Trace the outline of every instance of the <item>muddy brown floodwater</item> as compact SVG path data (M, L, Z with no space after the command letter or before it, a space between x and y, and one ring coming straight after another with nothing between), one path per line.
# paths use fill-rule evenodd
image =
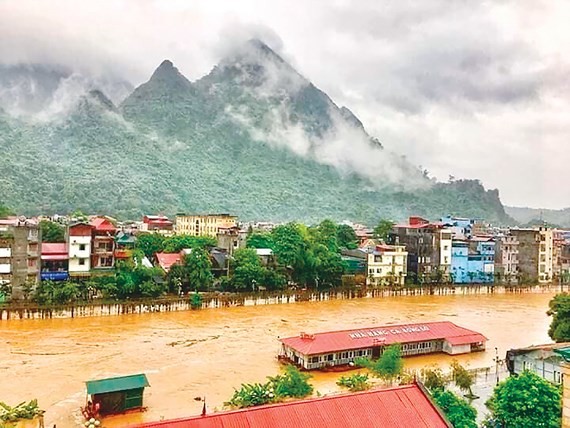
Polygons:
M104 419L106 427L126 426L132 423L199 414L203 405L194 397L206 397L208 411L219 409L241 383L263 381L280 370L275 357L279 349L277 338L295 335L302 331L313 332L397 323L449 320L465 327L477 330L488 337L487 351L458 357L461 362L473 368L492 366L497 346L502 359L509 348L550 342L547 333L549 322L546 311L553 294L499 294L491 295L411 296L373 299L345 300L231 308L183 312L68 319L0 321L0 400L13 404L36 397L46 412L46 426L62 428L78 426L81 421L79 407L85 403L85 380L143 372L147 374L151 387L145 390L146 412ZM320 394L339 390L334 381L341 375L336 373L315 373L312 381ZM406 358L406 368L418 368L434 362L446 367L452 358L442 354Z

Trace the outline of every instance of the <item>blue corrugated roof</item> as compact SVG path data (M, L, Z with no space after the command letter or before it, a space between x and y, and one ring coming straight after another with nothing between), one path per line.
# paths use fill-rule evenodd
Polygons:
M109 378L90 381L86 381L87 391L89 395L136 389L150 386L145 374L135 374L137 375L132 375Z

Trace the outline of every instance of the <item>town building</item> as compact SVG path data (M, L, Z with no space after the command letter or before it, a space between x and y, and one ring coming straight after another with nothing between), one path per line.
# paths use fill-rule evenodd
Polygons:
M407 271L407 260L408 254L403 246L383 244L365 248L367 263L367 286L395 285L404 286Z
M90 276L92 247L92 234L93 226L84 222L79 222L68 225L67 236L69 263L69 276L73 278L87 277Z
M206 414L206 404L200 416L140 424L137 428L212 428L229 427L252 428L289 428L293 427L314 428L344 428L348 427L391 428L411 427L416 428L453 428L453 426L433 401L425 388L420 382L391 388L344 394L340 394L254 407L238 410Z
M488 237L474 236L469 239L464 237L452 239L452 252L451 275L454 283L458 284L473 283L494 283L495 248L495 244L492 237Z
M116 234L115 239L115 262L121 260L128 260L132 258L134 249L136 244L136 238L134 234L121 231Z
M470 237L474 235L481 235L487 233L487 228L485 224L482 219L475 219L456 217L448 215L448 216L441 218L441 222L451 231L453 235L462 235L466 237Z
M561 365L564 360L559 351L564 350L570 351L570 342L560 343L540 345L508 350L506 354L506 364L510 375L517 375L526 370L528 370L549 381L556 384L561 384L563 371Z
M175 231L178 234L185 234L193 236L208 236L216 238L221 229L233 228L237 226L237 216L233 216L229 214L207 214L203 215L197 214L193 215L183 214L176 214Z
M172 221L168 217L159 215L144 215L143 218L142 223L139 230L142 232L147 232L158 233L167 236L171 236L174 232L174 225Z
M92 219L89 223L92 227L92 244L91 269L95 272L113 269L115 265L115 258L114 254L115 250L115 236L117 229L113 223L108 219L104 217L97 217Z
M448 321L427 323L383 326L310 334L302 333L298 336L280 339L281 344L280 359L290 362L304 369L310 370L352 364L357 357L379 358L386 346L396 343L401 344L401 352L403 356L408 356L440 352L454 355L484 350L487 338L479 333L456 325Z
M69 279L69 255L66 243L42 243L41 250L41 269L40 280L63 281Z
M154 255L155 261L155 265L157 265L167 274L173 266L181 263L182 258L183 254L181 253L165 253L161 252Z
M39 225L36 221L24 217L0 219L0 283L4 285L9 285L12 289L11 295L13 299L20 299L24 297L24 288L26 284L34 286L37 284L40 278L40 266L41 244Z
M217 247L224 250L231 256L237 250L241 248L245 248L246 246L247 233L243 230L236 226L232 227L227 227L219 228L218 232L216 236L217 240Z
M439 274L443 278L449 275L451 266L451 232L443 230L443 223L431 223L427 220L416 216L411 216L408 224L395 224L389 236L388 243L394 245L403 245L408 253L407 260L407 274L415 282L421 282L429 277L433 274Z
M518 269L518 249L519 243L516 236L509 233L495 237L495 274L497 282L503 282L509 284L517 281Z
M547 283L553 281L553 234L552 229L545 227L539 227L537 228L514 228L509 232L516 238L519 243L518 248L518 257L519 277L524 282L532 282Z

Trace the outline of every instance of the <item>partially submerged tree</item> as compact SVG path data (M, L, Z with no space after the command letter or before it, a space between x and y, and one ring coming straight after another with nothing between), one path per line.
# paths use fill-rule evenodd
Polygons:
M549 336L556 342L563 342L570 341L570 294L566 293L559 293L549 303L549 309L546 313L553 318L548 331Z
M392 344L384 349L384 351L379 359L373 361L367 358L357 358L355 361L356 364L365 367L371 371L373 375L392 383L393 379L401 375L403 371L403 362L401 354L400 344Z
M341 376L336 383L337 385L342 386L348 388L351 392L362 391L369 389L372 385L369 381L369 375L367 374L358 373L348 376Z
M495 387L493 394L486 404L491 413L489 418L486 422L486 427L517 428L533 428L537 427L550 428L560 428L562 407L560 389L532 372L525 371L518 376L508 378Z
M477 396L473 394L472 389L474 382L474 378L473 374L469 372L466 368L459 364L457 360L454 360L451 364L452 373L452 377L457 387L462 391L466 393L465 396L469 398L477 398Z

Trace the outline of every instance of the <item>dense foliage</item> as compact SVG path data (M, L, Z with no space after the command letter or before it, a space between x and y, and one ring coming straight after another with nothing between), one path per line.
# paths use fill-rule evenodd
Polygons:
M436 218L449 212L492 220L505 220L505 213L496 191L486 191L478 181L467 180L435 184L424 178L419 184L378 182L360 176L360 171L340 171L309 156L303 157L265 135L278 123L273 114L278 108L292 125L303 130L305 139L321 138L324 146L333 135L335 122L348 127L361 138L369 138L357 119L336 106L327 95L301 77L287 64L266 53L258 56L269 63L240 67L229 60L195 83L190 83L168 62L159 68L148 82L138 88L117 109L101 92L93 91L83 96L69 113L47 121L28 120L24 117L12 117L0 110L0 147L3 157L0 191L5 203L21 214L65 212L78 208L86 212L100 212L115 216L133 218L149 212L163 212L171 215L179 211L218 211L235 213L243 219L292 220L314 221L325 216L339 221L349 219L370 224L380 217L401 218L414 214ZM266 66L287 72L282 81L300 80L297 85L276 86L272 97L256 89L269 87L264 84ZM407 179L420 175L417 169L399 156L393 156L393 166L398 165ZM372 141L380 156L390 156Z
M46 220L42 220L40 223L41 238L42 242L53 243L65 243L65 227L58 223Z
M348 376L341 376L336 383L337 385L342 386L348 388L351 392L362 391L369 389L371 387L371 383L369 381L369 375L367 374L358 373Z
M403 361L401 355L401 349L399 344L393 344L385 348L379 359L373 361L367 358L357 358L354 362L358 365L365 367L369 370L376 376L392 383L393 379L401 375L403 370Z
M444 413L453 426L457 428L477 428L476 418L477 414L476 410L469 403L452 392L438 389L433 394L434 400L438 406Z
M392 230L394 224L395 223L389 220L383 219L374 227L373 232L374 239L375 238L380 239L384 241L387 241L389 235Z
M296 367L289 365L285 368L284 373L273 377L268 377L268 382L264 383L242 384L239 390L235 390L234 395L226 404L233 407L244 408L280 401L286 397L303 398L313 393L313 387L309 383L310 375L299 371Z
M570 294L566 293L562 293L556 295L549 303L549 309L547 312L548 315L553 317L548 332L549 336L556 342L565 342L570 341Z
M492 396L486 403L491 413L490 418L486 423L486 427L517 428L560 428L562 406L560 389L546 380L531 372L525 371L517 376L508 378L496 386Z
M472 391L472 387L475 380L474 375L461 365L459 363L456 359L451 364L452 374L452 378L456 385L461 391L465 392L467 397L475 397Z
M23 402L13 407L5 403L0 401L0 422L15 422L24 419L32 419L37 416L43 415L44 411L39 408L38 403L36 399L29 402Z
M14 212L6 206L4 206L1 202L0 204L0 218L3 218L14 214Z

